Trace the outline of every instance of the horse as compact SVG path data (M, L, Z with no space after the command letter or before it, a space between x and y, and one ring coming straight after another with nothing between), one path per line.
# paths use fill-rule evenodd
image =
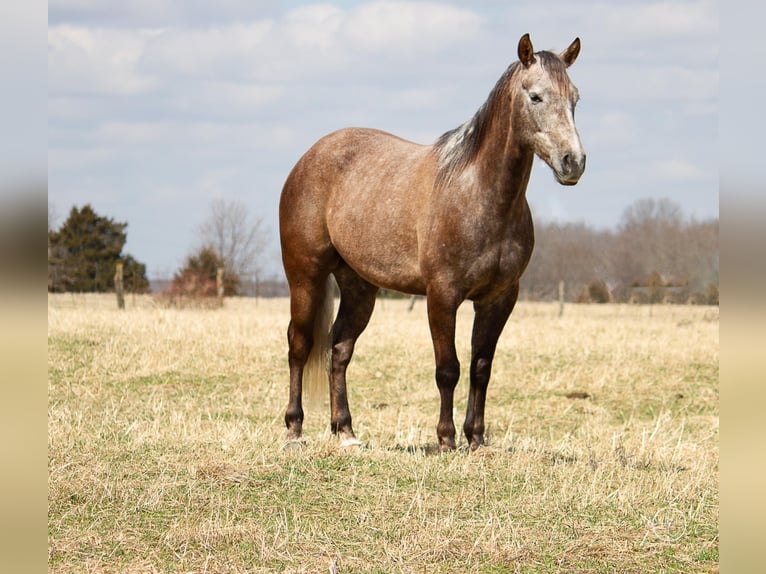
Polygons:
M456 311L464 300L473 301L474 317L471 342L470 383L463 432L472 451L484 445L486 395L497 341L518 299L519 281L530 259L534 242L533 222L525 194L535 154L548 164L560 185L575 185L585 170L586 155L575 125L575 107L580 95L566 72L581 51L578 37L561 53L534 50L528 33L517 43L518 60L508 67L472 119L439 137L433 145L421 145L373 128L345 128L322 137L299 159L284 183L278 207L282 260L290 292L290 319L288 327L289 400L284 419L287 429L287 444L304 442L302 390L329 384L331 429L343 447L361 445L353 430L347 395L346 372L357 339L369 323L379 288L426 296L428 322L434 351L436 384L441 399L436 432L440 452L457 449L452 400L461 373L455 345ZM335 282L341 296L333 324Z

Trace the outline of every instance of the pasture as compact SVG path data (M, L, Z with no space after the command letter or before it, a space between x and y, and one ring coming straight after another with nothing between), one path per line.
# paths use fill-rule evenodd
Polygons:
M500 339L487 398L487 447L470 454L462 437L457 453L437 454L436 439L439 397L433 376L433 352L422 300L408 313L406 300L380 300L349 368L349 402L363 450L342 451L329 431L329 403L307 411L304 449L284 451L284 411L287 401L287 300L226 299L224 309L165 309L146 297L128 298L126 311L118 311L114 295L48 295L48 572L349 572L714 572L718 570L719 356L718 308L681 306L568 305L560 318L557 304L519 302ZM472 309L465 303L458 312L457 345L463 373L456 394L456 424L464 418Z

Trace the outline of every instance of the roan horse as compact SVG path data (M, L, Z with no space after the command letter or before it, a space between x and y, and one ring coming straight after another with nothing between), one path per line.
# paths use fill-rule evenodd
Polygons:
M585 153L575 126L574 113L579 94L566 71L580 53L579 37L562 53L534 52L528 33L518 42L518 62L509 66L476 114L461 126L442 135L433 145L419 145L381 131L357 128L341 129L322 138L305 153L289 174L282 191L279 210L282 258L290 290L291 320L288 328L290 387L285 419L289 443L301 440L303 419L302 397L303 383L326 386L329 377L332 431L341 437L343 446L360 445L353 432L346 387L346 371L357 339L370 321L379 287L426 296L428 318L435 355L435 377L441 400L437 434L441 451L456 449L452 398L461 372L455 345L456 311L463 300L472 299L475 311L470 369L470 386L463 430L472 451L483 445L485 399L496 343L517 299L520 279L533 250L533 224L525 194L535 153L551 167L559 184L575 185L585 169ZM332 274L340 291L339 309L332 329Z

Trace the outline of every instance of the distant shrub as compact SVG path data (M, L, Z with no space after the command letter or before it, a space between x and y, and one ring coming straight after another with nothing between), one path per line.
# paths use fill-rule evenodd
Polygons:
M646 304L652 302L648 294L640 291L634 291L630 296L627 302L630 304Z
M175 275L170 287L157 295L155 299L160 305L168 307L187 308L191 307L200 308L213 308L219 306L217 297L216 280L209 277L204 274L187 269Z
M575 297L575 303L596 303L600 304L612 302L613 300L612 296L606 284L603 280L594 280Z
M155 298L162 305L175 307L204 307L211 308L219 306L217 287L217 270L223 268L223 262L211 247L203 247L200 251L187 257L185 264L174 276L170 287ZM224 274L223 285L225 295L236 295L240 284L239 276L231 273Z
M707 301L707 304L712 305L719 305L719 290L717 285L710 283L705 292L705 297Z
M588 287L588 295L591 302L596 303L607 303L611 301L611 295L606 283L602 280L597 280L590 283Z
M707 299L703 293L695 292L690 295L686 302L690 305L703 305L707 304Z

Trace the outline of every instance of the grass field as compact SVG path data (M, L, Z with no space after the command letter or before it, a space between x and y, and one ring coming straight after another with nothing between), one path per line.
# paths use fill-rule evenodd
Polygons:
M309 442L302 451L282 451L287 396L287 300L228 300L222 310L159 309L148 296L127 300L127 310L118 312L114 296L50 295L48 301L48 572L381 572L718 572L719 354L718 307L568 305L560 318L557 305L520 302L500 340L487 402L488 446L472 454L464 448L447 455L435 454L438 393L433 378L433 355L422 301L409 313L406 301L381 300L349 369L349 394L355 429L366 448L344 453L329 432L329 406L309 412L304 427ZM471 310L468 304L460 309L457 341L464 373L456 395L456 425L461 426L467 388Z

